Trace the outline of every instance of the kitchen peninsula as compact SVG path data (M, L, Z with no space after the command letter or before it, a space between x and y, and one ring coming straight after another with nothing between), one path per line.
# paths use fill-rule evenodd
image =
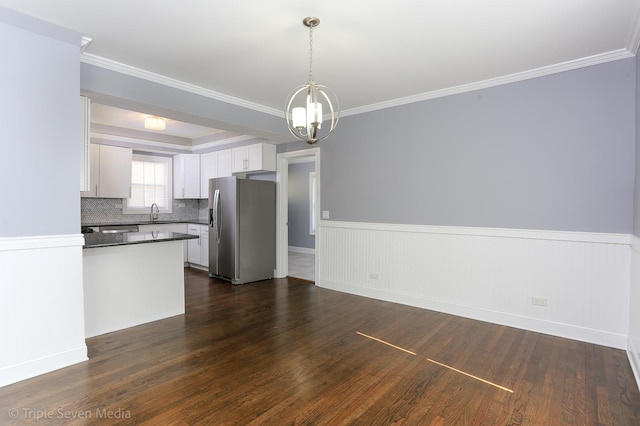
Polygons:
M85 314L85 337L90 337L185 313L184 298L184 280L183 241L198 236L166 231L148 232L104 233L86 233L83 254L84 304Z

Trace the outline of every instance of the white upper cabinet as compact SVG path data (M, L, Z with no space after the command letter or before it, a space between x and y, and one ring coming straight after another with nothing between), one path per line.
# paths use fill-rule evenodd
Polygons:
M173 157L173 180L174 184L173 191L173 199L187 199L200 198L200 154L178 154Z
M218 170L217 177L225 177L232 176L232 152L231 148L226 150L218 151Z
M200 194L200 198L208 198L208 180L212 178L218 177L217 172L218 165L217 164L218 152L212 152L200 155L201 165L201 173Z
M132 149L105 145L90 144L90 158L89 191L80 192L82 197L115 198L130 198L131 182Z
M209 179L230 176L232 175L232 153L230 149L203 154L200 155L201 166L200 198L208 198L208 183Z
M233 148L232 152L233 162L232 173L243 173L269 171L276 171L276 149L275 145L262 143L241 147Z

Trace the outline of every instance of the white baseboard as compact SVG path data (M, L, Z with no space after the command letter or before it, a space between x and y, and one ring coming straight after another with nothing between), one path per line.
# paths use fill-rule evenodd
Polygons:
M627 335L619 334L565 324L501 312L494 311L472 306L468 306L441 300L380 290L374 290L346 284L323 281L322 287L357 295L435 311L467 318L541 333L621 349L627 348Z
M637 349L633 343L633 339L629 338L627 344L627 355L637 384L640 388L640 360L638 357L638 353Z
M81 362L88 360L86 344L79 347L39 358L23 362L0 369L0 387L60 369Z
M625 234L524 230L320 221L319 232L317 286L534 331L623 349L627 347L630 314L629 299L630 289L631 235ZM546 306L534 305L534 300L544 299Z
M300 253L307 254L315 255L316 251L315 249L311 248L298 247L292 246L288 246L288 251L296 253Z

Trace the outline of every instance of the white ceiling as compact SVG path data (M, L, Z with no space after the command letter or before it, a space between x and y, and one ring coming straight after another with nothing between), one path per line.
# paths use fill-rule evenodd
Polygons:
M342 111L347 114L463 89L508 78L518 79L630 56L637 51L639 0L396 0L392 1L352 0L260 0L224 1L180 0L0 0L0 5L79 31L92 39L85 52L86 57L113 61L280 112L290 89L307 81L309 61L308 29L301 24L305 16L318 16L322 22L314 31L314 77L316 82L331 87L339 97Z
M210 128L190 123L186 123L164 117L160 117L165 120L166 126L166 130L150 130L145 128L144 123L145 119L151 115L149 114L93 103L91 107L91 122L93 123L141 131L176 136L192 139L202 138L223 132L223 130Z

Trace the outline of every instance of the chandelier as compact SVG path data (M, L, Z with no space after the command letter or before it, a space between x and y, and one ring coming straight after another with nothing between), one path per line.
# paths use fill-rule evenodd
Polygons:
M334 92L326 86L317 84L313 80L312 70L313 62L313 28L320 24L319 18L313 17L308 17L303 20L303 24L309 28L310 55L309 68L309 81L305 84L294 88L287 98L285 112L288 129L293 136L310 144L314 144L326 138L336 127L339 117L339 109L338 100ZM326 124L322 130L323 114L327 114L327 120L331 122Z

